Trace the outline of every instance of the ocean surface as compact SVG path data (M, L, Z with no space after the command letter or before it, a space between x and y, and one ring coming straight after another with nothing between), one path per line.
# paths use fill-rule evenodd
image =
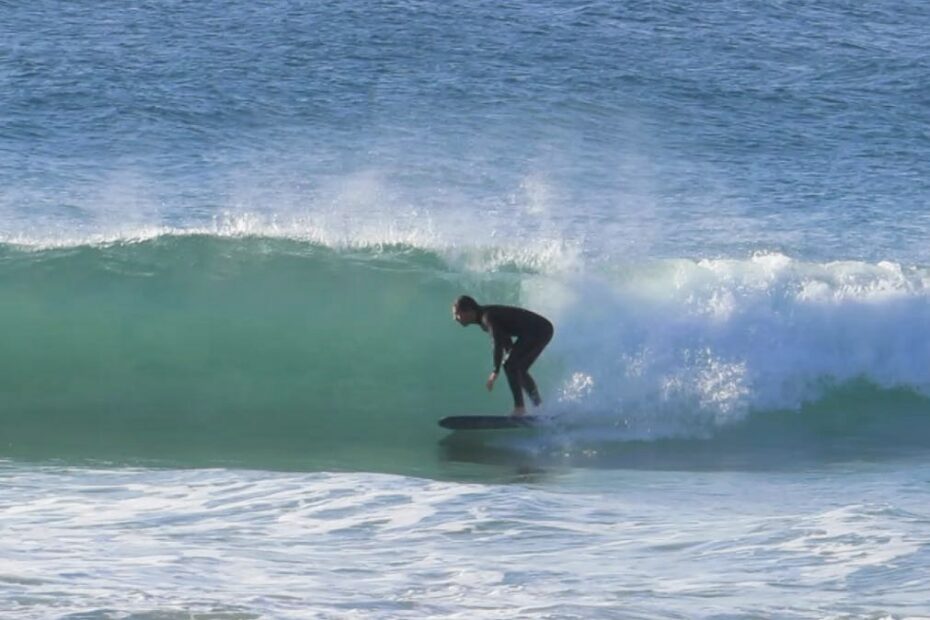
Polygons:
M0 618L77 620L499 618L930 618L930 11L923 1L518 2L456 1L76 2L0 2ZM449 433L435 423L445 415L509 413L507 386L484 390L492 351L485 333L453 322L449 304L464 292L483 302L522 305L552 318L556 336L535 366L546 422L528 430Z

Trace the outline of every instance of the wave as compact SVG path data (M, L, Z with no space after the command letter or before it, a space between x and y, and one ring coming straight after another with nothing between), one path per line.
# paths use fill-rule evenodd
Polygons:
M5 334L0 350L3 450L12 457L179 458L203 462L397 471L431 469L441 432L434 421L448 414L507 412L509 395L502 385L490 397L482 388L491 352L479 329L463 330L450 318L450 300L464 291L483 301L526 305L553 318L557 336L537 365L559 446L583 452L596 445L731 438L766 421L788 429L818 425L810 420L847 420L853 429L863 402L872 421L909 412L907 425L927 425L930 403L930 270L891 263L806 263L773 253L742 260L657 260L579 267L542 259L551 248L513 253L508 247L425 247L410 243L327 244L302 238L205 234L158 234L139 239L47 247L0 244L0 320Z

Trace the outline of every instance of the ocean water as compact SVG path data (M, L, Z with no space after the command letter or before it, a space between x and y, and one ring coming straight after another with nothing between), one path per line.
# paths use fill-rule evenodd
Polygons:
M930 121L930 14L922 2L563 2L68 2L0 3L0 617L17 619L480 618L930 618ZM529 306L553 319L557 335L535 366L548 421L528 431L449 433L435 423L444 415L507 413L507 386L484 390L491 352L485 334L453 323L449 303L464 292L483 302Z

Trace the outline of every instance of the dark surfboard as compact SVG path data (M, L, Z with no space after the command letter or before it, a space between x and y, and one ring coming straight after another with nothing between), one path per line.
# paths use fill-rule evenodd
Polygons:
M522 428L531 427L539 423L539 417L529 415L516 417L512 416L448 416L439 421L439 426L452 430L485 430Z

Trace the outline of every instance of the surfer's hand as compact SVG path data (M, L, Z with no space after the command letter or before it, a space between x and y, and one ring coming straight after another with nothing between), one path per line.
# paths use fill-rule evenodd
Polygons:
M492 391L493 389L494 384L498 376L496 372L492 372L489 377L486 383L486 388L487 386L488 391Z

